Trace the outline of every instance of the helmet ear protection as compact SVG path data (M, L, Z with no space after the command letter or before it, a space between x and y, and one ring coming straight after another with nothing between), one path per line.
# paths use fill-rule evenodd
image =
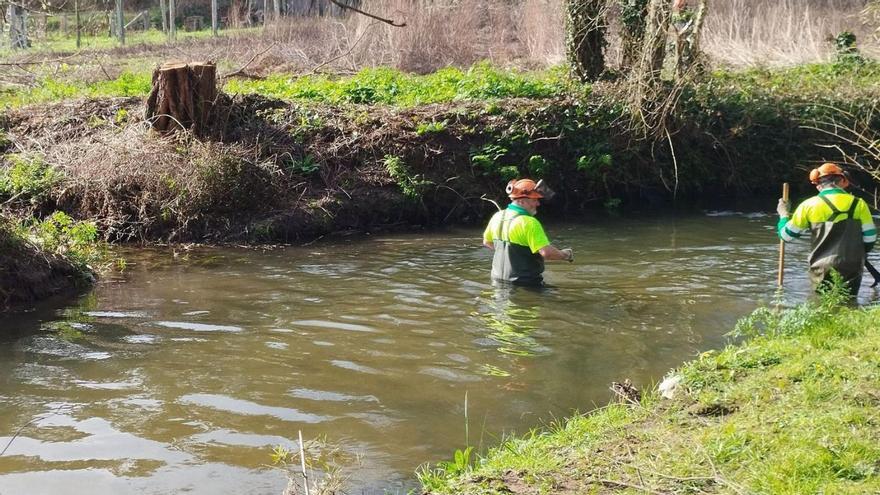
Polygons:
M514 185L517 181L517 179L513 179L508 182L508 183L505 189L505 193L510 196L513 192L514 188Z
M815 185L826 184L834 182L843 188L847 188L850 184L849 179L844 170L837 165L832 163L824 163L819 167L810 171L809 178L810 182Z

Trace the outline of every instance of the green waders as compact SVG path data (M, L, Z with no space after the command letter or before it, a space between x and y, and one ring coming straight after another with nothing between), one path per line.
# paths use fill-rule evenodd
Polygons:
M543 278L544 264L543 257L537 253L532 253L528 246L514 244L509 241L508 226L510 222L520 215L517 213L507 219L507 210L505 210L493 241L494 253L491 276L493 280L510 282L516 285L535 286L543 286Z
M811 244L812 248L809 258L810 276L814 289L819 288L821 284L830 282L830 270L836 270L842 277L852 295L856 296L860 287L866 255L863 243L861 223L853 217L859 199L854 197L848 212L843 212L837 209L832 202L823 196L819 196L833 212L827 221L813 225L811 229ZM845 215L844 220L834 221L841 215Z

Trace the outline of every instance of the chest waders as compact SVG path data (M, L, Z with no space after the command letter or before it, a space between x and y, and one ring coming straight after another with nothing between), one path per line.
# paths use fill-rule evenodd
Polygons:
M544 261L540 254L532 253L529 247L511 243L509 239L509 223L521 215L517 213L508 218L508 213L512 210L504 210L495 233L493 242L494 252L491 277L495 280L505 281L518 285L539 286L543 284Z
M813 225L811 229L811 243L812 249L809 256L810 276L814 288L818 288L823 282L830 281L829 274L832 269L839 272L853 296L857 295L861 282L863 268L866 257L862 237L861 222L855 219L853 215L860 199L854 197L849 210L845 212L838 210L826 196L819 196L832 211L832 215L824 222ZM842 221L834 222L840 215L846 215Z

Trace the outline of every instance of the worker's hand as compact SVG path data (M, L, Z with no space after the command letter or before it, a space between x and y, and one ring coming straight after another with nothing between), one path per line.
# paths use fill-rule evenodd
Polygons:
M790 217L790 202L780 198L778 204L777 208L777 212L780 217Z
M565 260L571 263L574 259L573 256L573 252L571 248L567 248L559 250L566 255L566 256Z

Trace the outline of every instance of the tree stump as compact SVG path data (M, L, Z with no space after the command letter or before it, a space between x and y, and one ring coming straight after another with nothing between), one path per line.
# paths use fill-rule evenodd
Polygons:
M154 70L152 78L152 90L147 99L145 117L151 123L152 128L163 134L181 130L190 130L197 135L204 135L208 129L212 110L217 96L216 83L216 65L210 61L202 63L166 63Z

